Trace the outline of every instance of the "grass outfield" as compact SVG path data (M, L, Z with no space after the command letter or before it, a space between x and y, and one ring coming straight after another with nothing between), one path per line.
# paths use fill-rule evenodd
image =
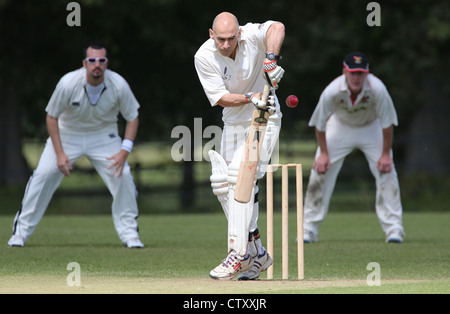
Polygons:
M281 280L280 237L276 238L275 281L261 279L253 282L217 281L208 278L208 272L226 256L226 222L223 214L157 215L145 215L139 218L141 239L147 247L140 250L130 250L122 247L115 232L111 216L45 216L25 248L8 248L6 243L10 235L13 216L0 216L0 238L3 243L0 247L0 293L161 293L165 294L274 293L278 294L307 293L446 293L450 293L450 244L449 213L404 213L404 224L407 235L403 244L386 244L376 216L371 213L330 213L320 230L320 242L305 246L305 281L296 281L295 256L295 217L291 213L290 260L290 280ZM66 268L70 262L79 263L81 270L81 287L71 287L67 286L67 276L72 272ZM367 278L373 270L367 270L367 265L373 261L380 265L380 286L368 286ZM265 216L260 218L260 231L265 235ZM276 228L281 225L281 216L275 214ZM281 236L281 230L276 230L275 234Z

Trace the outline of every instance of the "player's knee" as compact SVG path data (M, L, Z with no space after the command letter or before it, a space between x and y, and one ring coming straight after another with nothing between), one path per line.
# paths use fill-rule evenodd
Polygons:
M34 170L33 175L33 177L37 178L38 177L47 178L45 179L50 178L56 175L62 174L59 168L55 165L40 165Z
M130 166L126 165L123 166L125 167L123 167L121 176L126 177L131 177L131 171Z

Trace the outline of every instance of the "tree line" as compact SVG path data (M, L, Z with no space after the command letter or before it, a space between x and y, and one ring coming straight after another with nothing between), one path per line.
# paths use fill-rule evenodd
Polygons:
M301 99L296 111L283 107L285 118L281 137L313 136L313 131L307 125L321 92L328 83L342 72L342 58L349 52L357 50L366 53L371 64L371 72L383 80L391 94L399 117L395 146L396 159L405 165L406 174L421 171L438 174L449 171L450 143L446 138L450 127L448 123L450 84L449 76L450 2L443 1L377 1L379 8L378 24L368 22L373 7L368 10L369 1L353 0L317 1L263 1L247 0L229 3L200 0L87 0L75 1L80 8L79 24L68 25L68 15L72 13L73 7L67 8L71 1L55 0L2 0L0 4L0 30L2 41L0 60L0 92L2 96L0 122L0 184L24 183L28 178L29 170L21 151L21 143L24 138L44 139L47 135L45 124L45 107L58 81L64 74L81 66L83 48L93 39L102 40L108 48L110 68L126 78L141 105L138 141L170 140L171 131L175 126L182 125L192 129L195 117L201 117L204 125L221 125L220 109L210 107L197 78L193 64L193 56L202 43L208 39L208 31L215 16L222 11L230 11L237 16L241 25L250 22L263 22L270 19L283 22L286 27L286 38L283 46L281 63L286 72L277 96L283 101L290 94L295 94Z

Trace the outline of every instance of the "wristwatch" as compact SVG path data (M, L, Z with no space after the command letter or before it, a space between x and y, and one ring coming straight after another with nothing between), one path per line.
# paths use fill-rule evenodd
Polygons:
M270 53L266 53L266 57L267 59L272 61L277 60L281 60L282 58L282 56L274 54L273 52L268 52Z

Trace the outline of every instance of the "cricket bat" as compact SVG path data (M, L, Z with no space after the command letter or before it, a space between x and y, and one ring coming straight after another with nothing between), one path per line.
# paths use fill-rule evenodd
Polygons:
M263 109L255 109L253 114L248 136L245 145L244 150L239 169L235 192L235 201L242 203L247 203L251 200L251 196L255 181L256 173L260 157L260 151L263 141L269 117L268 111ZM263 102L267 100L270 90L270 85L266 83L262 97Z

